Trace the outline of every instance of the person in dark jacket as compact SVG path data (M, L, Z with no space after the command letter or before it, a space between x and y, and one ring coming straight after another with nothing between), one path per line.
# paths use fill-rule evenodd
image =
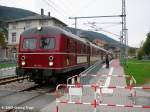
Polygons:
M107 53L105 58L106 68L109 68L109 58Z

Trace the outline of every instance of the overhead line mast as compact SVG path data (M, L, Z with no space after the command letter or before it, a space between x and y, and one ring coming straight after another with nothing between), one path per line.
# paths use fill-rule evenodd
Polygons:
M120 37L121 40L120 41L122 45L121 54L121 60L122 64L125 64L125 66L127 61L128 49L127 50L128 45L127 32L128 31L126 27L126 5L125 0L122 0L122 16L123 14L122 19L122 28L121 39Z

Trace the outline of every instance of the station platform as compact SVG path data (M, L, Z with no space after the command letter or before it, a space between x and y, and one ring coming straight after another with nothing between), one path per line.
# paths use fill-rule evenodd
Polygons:
M81 85L90 85L92 86L93 85L104 86L105 88L96 89L96 93L100 95L97 96L98 98L97 102L100 104L95 105L92 103L95 96L93 88L91 90L90 86L87 88L83 86L82 92L83 92L81 97L79 102L79 99L77 104L77 100L79 98L73 98L73 96L71 100L67 101L68 95L65 94L58 99L63 100L65 100L63 104L58 104L58 110L56 110L56 102L54 101L50 103L40 110L42 112L111 112L150 112L150 109L148 108L138 107L134 107L134 105L136 105L135 99L132 97L131 96L131 92L130 88L120 88L123 87L127 87L127 86L126 82L127 78L123 76L125 76L124 71L122 66L120 65L119 60L115 59L110 62L110 67L108 68L105 67L105 64L101 66L102 65L97 64L93 69L98 69L95 71L91 69L94 72L89 72L89 71L81 75L80 79L81 81ZM143 92L139 92L140 94L149 98L150 98L150 94L148 93ZM149 100L147 105L150 105L150 104ZM144 104L138 104L138 106L142 105ZM70 102L70 104L68 103L66 102ZM106 88L108 87L110 87L110 88ZM117 87L119 88L114 88ZM95 108L96 106L96 110Z

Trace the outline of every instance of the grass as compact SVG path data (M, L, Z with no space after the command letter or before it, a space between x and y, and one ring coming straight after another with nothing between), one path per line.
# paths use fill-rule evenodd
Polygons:
M5 63L0 63L0 69L2 68L13 67L17 65L13 63L10 64L6 63Z
M148 83L150 83L150 61L145 61L141 60L131 59L132 60L128 60L127 67L124 67L125 73L128 74L129 74L133 75L137 82L137 85L142 85Z

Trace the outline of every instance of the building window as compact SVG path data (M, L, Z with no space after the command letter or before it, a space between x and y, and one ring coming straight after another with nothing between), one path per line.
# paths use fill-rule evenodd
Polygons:
M16 33L14 31L12 34L12 42L16 42Z

